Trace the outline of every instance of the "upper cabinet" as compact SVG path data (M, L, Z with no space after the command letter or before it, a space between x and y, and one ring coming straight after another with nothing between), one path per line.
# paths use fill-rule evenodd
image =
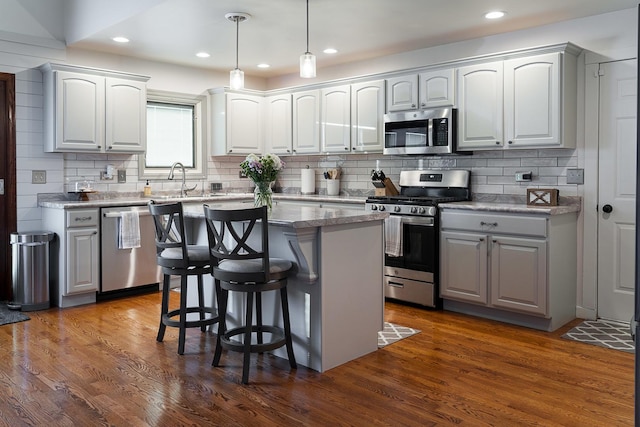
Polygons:
M385 104L385 80L374 81L354 84L351 85L351 152L381 152L384 147L384 124L383 120Z
M503 63L501 61L458 68L458 149L501 148L503 141Z
M321 91L316 89L307 91L293 93L293 154L318 154L320 151L320 105Z
M386 100L387 112L391 112L418 109L418 75L409 75L407 76L396 77L387 79L386 84L387 89Z
M333 152L346 153L350 152L351 144L351 134L350 129L351 119L350 115L351 99L351 89L350 85L343 85L321 89L321 146L323 152Z
M403 111L410 110L442 107L445 106L453 106L455 102L455 69L447 69L428 71L418 74L396 77L387 79L387 94L386 98L387 112Z
M44 90L45 152L97 152L101 153L118 152L135 153L144 151L146 147L146 82L149 77L110 71L56 64L47 64L42 67Z
M577 68L577 56L572 52L555 52L458 68L459 150L537 148L574 148L576 143Z
M212 140L211 155L244 155L252 153L259 154L263 151L262 132L263 96L242 93L224 91L214 91L211 97L212 125Z
M285 94L283 95L277 95L266 97L264 105L265 129L265 152L279 154L288 155L292 154L293 147L292 144L292 94Z

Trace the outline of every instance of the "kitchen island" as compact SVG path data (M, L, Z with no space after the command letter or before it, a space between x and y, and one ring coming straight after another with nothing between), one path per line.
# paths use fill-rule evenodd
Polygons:
M291 260L298 271L289 279L288 292L295 357L299 363L317 371L322 372L376 350L378 331L383 329L384 298L383 293L384 220L388 213L367 213L361 210L326 208L322 209L305 206L274 206L269 219L270 255ZM191 219L189 226L193 241L200 244L207 243L202 203L188 203L184 208L186 217ZM279 318L279 307L275 293L272 298L263 297L265 319ZM230 304L230 324L243 315L243 303L232 296ZM252 204L209 202L211 208L229 209L246 208ZM273 352L282 357L286 357L285 348Z

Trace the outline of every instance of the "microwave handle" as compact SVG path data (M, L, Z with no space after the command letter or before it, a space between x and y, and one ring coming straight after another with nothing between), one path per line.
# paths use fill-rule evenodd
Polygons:
M433 137L433 119L428 119L427 134L427 146L431 148L434 144Z

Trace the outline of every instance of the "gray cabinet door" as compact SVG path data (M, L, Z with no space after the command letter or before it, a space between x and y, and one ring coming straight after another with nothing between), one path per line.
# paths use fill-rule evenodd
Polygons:
M487 236L478 233L450 232L442 231L440 237L441 246L440 291L441 297L484 304L488 304L487 273Z
M546 239L530 239L493 235L491 239L489 256L491 261L490 277L491 291L491 306L503 308L541 315L547 315L547 278Z

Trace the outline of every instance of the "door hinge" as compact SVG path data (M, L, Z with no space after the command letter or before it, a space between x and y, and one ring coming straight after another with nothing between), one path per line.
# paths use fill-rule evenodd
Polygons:
M0 195L4 195L5 193L5 181L4 179L0 179Z

